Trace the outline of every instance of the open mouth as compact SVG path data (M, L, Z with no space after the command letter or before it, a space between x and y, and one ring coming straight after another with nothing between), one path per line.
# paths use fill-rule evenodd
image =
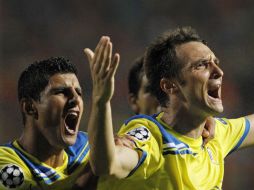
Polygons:
M71 134L75 134L77 127L77 126L79 115L77 112L70 112L66 114L65 119L65 124L66 130L69 134L73 135Z
M214 90L208 90L208 95L211 97L216 99L219 98L219 94L218 89Z
M220 85L215 85L217 86L210 87L210 88L207 93L208 93L208 96L214 99L221 99L220 92Z

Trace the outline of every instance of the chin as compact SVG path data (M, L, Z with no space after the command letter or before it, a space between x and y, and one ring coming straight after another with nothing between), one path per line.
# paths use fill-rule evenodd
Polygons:
M77 135L73 135L71 136L63 137L62 142L65 148L73 145L76 143Z
M214 107L210 109L210 112L212 116L216 116L222 113L224 109L223 106L218 106L220 107Z
M68 146L71 146L75 144L76 142L76 135L74 139L74 137L68 138L65 140L65 144Z

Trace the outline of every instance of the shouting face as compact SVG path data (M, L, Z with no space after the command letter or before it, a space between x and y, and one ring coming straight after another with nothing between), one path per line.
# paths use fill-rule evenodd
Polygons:
M38 114L37 125L38 130L51 146L62 148L72 145L75 143L78 131L83 110L83 102L81 88L78 80L75 74L68 73L66 74L56 74L49 78L49 82L44 91L41 92L40 100L37 102L35 102Z
M219 113L223 111L223 107L221 97L221 89L223 73L219 66L219 61L211 50L207 46L200 42L189 42L180 45L176 47L176 54L179 61L181 63L184 65L181 73L181 80L178 85L182 96L185 103L186 107L192 110L197 113L208 115L214 115Z

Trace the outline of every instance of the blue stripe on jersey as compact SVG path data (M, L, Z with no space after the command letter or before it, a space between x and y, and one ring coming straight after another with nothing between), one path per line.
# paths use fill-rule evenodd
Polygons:
M49 168L42 165L36 164L38 163L33 162L27 158L25 154L24 154L11 143L7 143L9 144L4 145L14 150L16 153L24 162L28 167L35 178L38 182L42 181L47 184L51 184L56 181L61 177L53 168ZM83 132L79 132L77 136L77 139L74 145L69 147L65 150L68 156L68 163L67 168L68 174L72 173L82 162L84 158L87 154L89 150L88 139L87 134Z
M90 147L88 143L88 138L87 133L81 132L79 132L77 136L77 139L74 145L69 147L66 149L65 150L68 155L68 174L71 174L82 162L84 158L87 154L90 149Z
M31 161L19 150L15 147L14 148L13 144L10 143L5 146L9 147L15 151L20 158L24 161L35 177L38 181L42 181L42 180L47 184L51 184L56 181L56 180L60 178L60 175L56 173L53 169L45 167L46 166L38 165L38 164Z
M138 168L144 161L145 160L147 156L147 152L142 150L142 149L139 148L135 149L142 152L142 155L134 169L131 171L127 177L131 176Z
M163 151L163 155L171 154L175 155L180 154L193 154L193 152L189 149L185 149L187 150L175 150L177 151L171 150L167 150Z
M153 114L155 115L151 116L140 114L141 115L136 115L132 117L125 121L125 125L126 125L131 121L135 119L139 119L143 118L148 120L151 121L156 124L156 125L159 129L162 135L163 141L163 145L169 144L173 144L175 146L171 147L166 147L166 150L164 150L163 154L191 154L193 153L187 144L179 140L171 134L167 132L163 126L154 118L156 118L158 114ZM167 150L170 149L172 150Z
M227 156L238 149L248 134L250 130L250 123L248 119L246 117L245 119L245 129L244 133L241 138L238 142L236 146L229 152Z

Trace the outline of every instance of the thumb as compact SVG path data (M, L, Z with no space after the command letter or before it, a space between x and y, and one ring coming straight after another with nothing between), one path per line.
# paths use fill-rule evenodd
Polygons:
M84 51L84 52L86 55L88 59L88 60L90 64L94 56L94 52L90 49L89 48L85 48Z

